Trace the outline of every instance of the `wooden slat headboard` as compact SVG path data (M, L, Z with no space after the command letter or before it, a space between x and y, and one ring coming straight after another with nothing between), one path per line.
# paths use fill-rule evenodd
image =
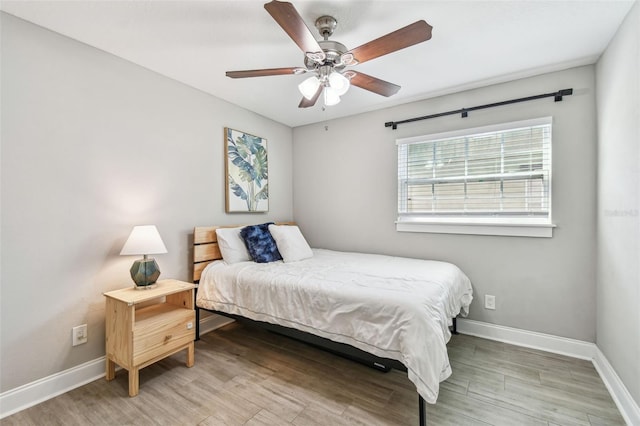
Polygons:
M231 228L247 225L224 225L220 226L194 227L193 268L193 279L194 283L199 282L203 270L208 264L216 260L223 259L219 249L217 241L216 229L221 228ZM295 222L276 222L277 225L295 225Z

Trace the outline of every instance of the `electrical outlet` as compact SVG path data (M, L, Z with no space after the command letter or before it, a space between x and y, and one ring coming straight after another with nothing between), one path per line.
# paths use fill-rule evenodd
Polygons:
M88 339L87 328L87 324L83 324L72 328L72 346L77 346L86 343Z
M493 295L485 295L485 309L493 310L497 309L496 308L495 302L496 304L495 296Z

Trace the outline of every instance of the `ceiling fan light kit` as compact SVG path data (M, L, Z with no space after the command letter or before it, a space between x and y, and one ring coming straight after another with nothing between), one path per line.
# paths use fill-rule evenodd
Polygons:
M315 25L323 39L318 42L291 3L274 0L264 5L267 11L304 53L304 68L298 67L264 69L260 70L229 71L225 74L231 78L241 78L293 74L314 73L297 86L303 97L299 105L300 108L307 108L315 105L320 95L324 94L323 100L326 107L340 103L340 98L353 85L383 96L391 96L399 90L401 86L352 70L344 70L348 66L353 66L425 41L430 39L432 27L423 20L414 23L353 49L349 50L341 43L329 39L337 25L337 19L326 15L317 18Z
M330 87L334 89L339 96L344 95L348 90L350 85L350 81L344 75L334 71L329 75L328 79Z
M314 96L320 85L320 81L315 75L306 79L298 85L299 90L302 94L307 100L311 100Z
M344 95L349 89L350 83L349 79L329 66L322 66L317 69L315 75L308 78L298 85L299 90L304 97L308 100L313 99L320 86L324 87L324 97L325 105L329 106L337 104L340 100L340 96Z
M332 106L337 104L341 101L340 97L335 90L330 87L325 87L323 92L324 94L324 104L327 106Z

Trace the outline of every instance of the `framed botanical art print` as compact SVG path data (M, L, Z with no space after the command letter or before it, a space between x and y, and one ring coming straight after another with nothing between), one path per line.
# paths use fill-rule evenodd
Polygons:
M267 140L263 138L229 128L224 128L225 142L226 195L226 212L268 212L269 201L268 184L268 171Z

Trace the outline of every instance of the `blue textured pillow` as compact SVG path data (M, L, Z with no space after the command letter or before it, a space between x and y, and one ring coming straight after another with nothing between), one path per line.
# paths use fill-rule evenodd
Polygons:
M274 222L270 222L264 224L248 226L244 228L240 231L240 236L242 237L253 260L258 263L267 263L282 260L281 254L279 252L275 241L269 231L268 226Z

